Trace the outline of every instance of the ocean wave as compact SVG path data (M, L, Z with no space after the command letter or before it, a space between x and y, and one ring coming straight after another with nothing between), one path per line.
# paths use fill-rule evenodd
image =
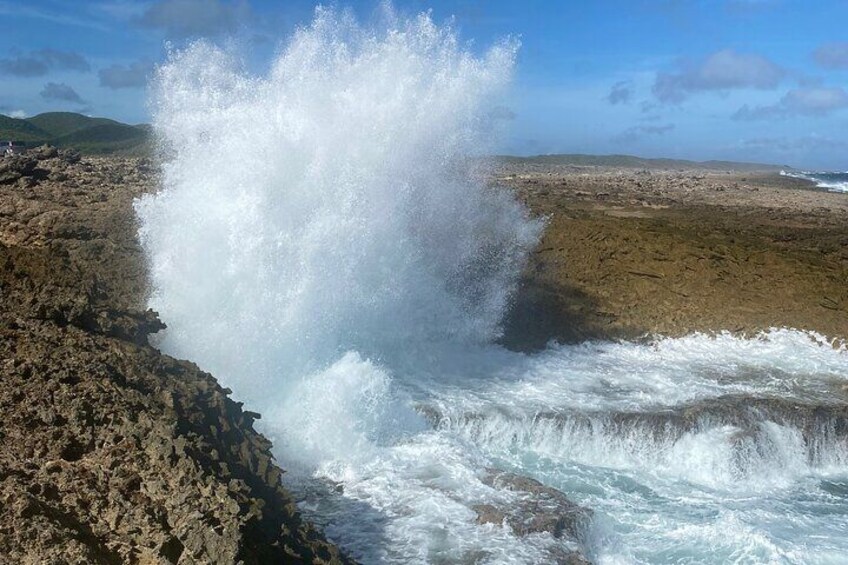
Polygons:
M837 192L848 193L848 172L811 172L807 171L797 172L791 172L782 170L780 174L784 176L806 180L816 183L816 187L825 189L831 192Z

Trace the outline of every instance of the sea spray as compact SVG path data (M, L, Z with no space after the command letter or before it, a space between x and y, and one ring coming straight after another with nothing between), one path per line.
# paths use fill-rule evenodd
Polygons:
M511 74L516 45L505 42L478 56L460 43L454 30L436 26L429 17L394 18L382 29L363 28L347 14L318 9L314 23L292 35L267 75L248 74L236 54L201 42L173 55L156 78L154 123L164 159L161 191L136 203L153 288L150 303L169 326L159 345L165 352L198 361L264 417L258 422L273 441L303 511L354 557L365 563L537 563L558 561L578 547L599 563L666 562L842 562L848 550L848 445L844 396L848 351L814 335L780 329L752 339L699 335L644 344L596 343L553 347L530 357L487 344L497 335L521 268L542 227L509 194L487 186L466 158L486 152L496 103ZM581 541L543 531L520 537L505 523L478 523L477 507L516 509L523 494L485 483L486 469L492 466L535 477L596 511ZM558 516L518 516L527 523L557 524Z
M543 226L509 193L488 184L478 165L492 142L499 99L511 76L517 44L504 41L478 56L460 42L453 28L436 26L427 14L408 19L389 16L386 28L361 28L349 14L319 8L311 25L295 32L265 76L247 74L235 53L200 42L174 54L159 71L154 90L154 124L164 162L161 191L136 201L141 241L148 258L152 287L150 304L169 325L158 345L166 352L191 359L212 372L263 418L262 423L295 482L316 476L346 483L345 495L322 514L328 533L357 557L366 561L448 558L492 546L526 560L539 560L539 548L519 546L507 533L481 537L471 509L454 495L416 484L423 473L456 475L442 460L467 460L457 445L404 446L400 440L427 429L385 361L433 356L442 346L475 348L497 337L521 269ZM388 480L404 497L372 489ZM474 483L473 465L465 465L466 482ZM368 526L369 515L381 526Z
M378 359L385 351L427 341L486 342L499 335L501 319L527 255L539 236L540 226L512 196L487 185L469 159L486 151L492 129L492 110L511 75L516 46L512 41L499 44L477 57L468 50L450 27L439 27L425 14L408 20L389 16L390 26L381 29L361 28L349 14L319 8L311 25L296 31L265 76L248 75L234 54L201 42L173 55L159 71L154 94L154 128L169 158L164 163L161 192L137 201L141 240L149 259L153 290L150 303L170 326L161 344L166 351L196 360L228 383L245 400L262 402L293 379L321 369L351 349Z

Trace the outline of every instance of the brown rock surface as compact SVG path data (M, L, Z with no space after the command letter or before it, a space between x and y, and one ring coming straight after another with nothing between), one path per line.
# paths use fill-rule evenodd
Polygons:
M266 439L252 429L254 414L244 411L212 377L188 362L172 359L147 345L147 335L164 327L153 312L144 312L144 264L136 241L131 199L154 186L153 169L144 160L80 159L77 154L44 150L0 171L0 188L0 525L0 561L12 563L221 563L344 562L337 549L300 518L293 500L279 484L280 473Z
M509 507L499 507L492 504L481 504L474 507L478 523L507 524L516 536L546 533L557 539L563 539L578 544L584 536L592 515L592 511L570 501L564 493L528 477L494 469L488 469L483 482L495 488L509 490L517 494L517 501ZM551 562L563 565L581 565L590 563L579 550L569 550L557 545L551 557Z
M570 501L565 494L528 477L490 468L483 482L493 487L513 491L520 494L517 505L507 509L499 509L492 505L485 504L475 507L480 523L501 523L505 521L517 535L524 536L535 533L549 533L555 538L578 539L584 534L584 529L591 518L592 512Z
M749 334L772 327L791 327L816 331L833 338L848 339L848 195L811 190L811 183L770 173L726 173L703 171L656 171L510 165L499 172L498 182L515 188L534 213L548 217L548 227L525 273L522 289L507 325L506 344L522 348L537 348L552 338L567 342L591 338L637 338L646 334L680 335L696 331L731 331Z

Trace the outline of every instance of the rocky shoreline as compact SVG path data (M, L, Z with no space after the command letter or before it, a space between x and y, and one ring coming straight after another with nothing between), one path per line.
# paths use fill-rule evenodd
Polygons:
M301 518L294 500L280 484L281 469L273 459L270 442L252 428L259 415L243 409L215 380L192 363L165 356L148 344L148 336L164 327L154 312L145 310L147 288L143 255L137 241L133 199L155 188L156 169L145 159L82 158L75 152L45 148L0 162L0 434L0 554L15 563L348 562L344 555ZM653 334L680 335L696 331L754 332L778 325L813 330L835 339L848 339L848 195L811 190L810 183L773 174L524 165L513 162L502 165L493 182L513 188L534 214L548 217L548 228L525 273L503 342L512 348L535 349L551 340L634 339ZM558 492L524 477L488 469L488 482L521 493L523 503L514 508L476 507L479 523L507 523L520 535L542 531L576 541L590 514ZM563 552L558 562L583 563L579 553Z
M144 262L136 240L132 199L154 186L153 169L145 160L82 159L75 153L46 149L0 162L0 292L3 307L0 316L0 553L9 563L342 563L348 560L316 530L301 519L294 500L280 485L281 470L272 458L270 442L252 428L258 415L242 409L215 380L192 363L169 358L147 344L147 335L164 327L153 312L143 310L145 290Z
M521 348L538 348L553 338L565 343L591 339L636 339L652 335L678 336L694 332L728 331L749 335L777 326L814 331L841 341L848 336L848 196L815 189L812 183L771 173L520 166L511 164L499 170L497 183L514 188L534 213L548 218L548 225L526 271L518 301L507 326L506 344Z

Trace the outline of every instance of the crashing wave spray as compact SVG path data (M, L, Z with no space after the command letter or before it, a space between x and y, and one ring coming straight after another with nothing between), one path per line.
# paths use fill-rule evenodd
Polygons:
M159 71L154 125L167 151L161 191L136 203L153 285L151 303L169 326L160 346L169 353L199 361L263 415L263 431L272 436L304 511L352 556L363 563L551 563L582 544L596 562L726 562L844 562L846 525L844 380L847 351L799 332L775 331L758 339L694 336L647 345L591 343L551 348L531 357L484 344L495 336L518 274L542 227L508 194L490 188L471 172L465 157L485 152L492 106L511 75L515 45L502 44L477 57L460 44L452 30L435 26L427 16L393 22L381 31L366 30L342 13L319 10L312 25L295 33L266 77L249 75L231 53L200 43L175 56ZM507 524L479 523L476 507L519 508L522 494L487 484L484 469L497 466L538 478L597 511L585 539L561 539L542 533L519 537ZM410 406L442 419L434 430ZM316 478L344 483L328 494Z
M359 26L349 14L318 8L313 24L296 32L265 77L248 75L233 54L201 42L176 55L160 70L154 95L154 128L170 155L164 166L162 191L137 201L141 240L149 259L153 290L150 304L170 326L161 345L168 352L195 360L230 384L246 400L261 400L289 376L318 370L351 349L378 359L385 351L428 341L486 342L499 335L501 319L529 249L535 244L541 227L511 195L486 186L465 159L484 151L491 133L491 108L511 76L516 45L507 41L477 57L460 44L453 29L436 26L427 14L406 20L390 16L391 24L378 31Z

